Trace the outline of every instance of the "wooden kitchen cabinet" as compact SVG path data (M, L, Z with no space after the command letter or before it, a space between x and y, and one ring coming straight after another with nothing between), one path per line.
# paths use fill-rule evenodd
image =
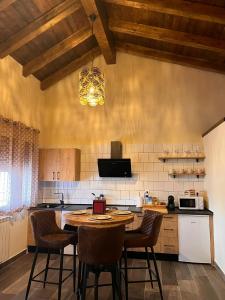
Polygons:
M178 240L178 216L176 215L164 215L159 237L160 245L161 243L160 249L160 253L177 254L179 253Z
M39 181L76 181L80 179L80 149L39 149Z
M29 210L28 213L28 218L27 235L27 245L30 246L35 246L35 243L33 233L30 217L30 214L35 211L38 211L38 209L34 209L36 210ZM57 225L61 228L61 211L55 211L56 215L56 221Z

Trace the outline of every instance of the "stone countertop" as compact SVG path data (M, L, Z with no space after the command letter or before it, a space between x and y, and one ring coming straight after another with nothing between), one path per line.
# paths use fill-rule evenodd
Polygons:
M52 203L44 203L43 204L39 204L35 207L30 207L29 210L44 209L51 209L55 210L68 211L81 210L89 208L93 207L92 206L91 204L68 204L60 205L60 204L55 207L51 207L52 204ZM173 214L202 215L213 215L213 212L207 209L201 210L182 210L178 208L174 208L176 209L172 211L168 211L168 214ZM134 205L120 205L114 204L116 205L111 204L113 205L107 205L107 208L116 207L119 209L124 210L129 210L135 213L140 213L142 212L142 208L137 207ZM50 207L46 207L48 206L48 204L50 205ZM44 207L42 206L45 205Z
M207 209L201 210L192 210L184 209L174 208L176 209L172 211L168 211L168 214L176 214L191 215L213 215L213 212Z

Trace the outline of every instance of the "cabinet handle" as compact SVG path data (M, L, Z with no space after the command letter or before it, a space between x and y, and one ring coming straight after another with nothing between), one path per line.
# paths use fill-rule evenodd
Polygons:
M60 178L60 172L57 172L57 180L61 179Z
M53 172L53 180L55 180L55 172Z
M165 228L164 231L174 231L174 229L169 229Z
M165 247L174 247L174 245L170 245L164 244Z

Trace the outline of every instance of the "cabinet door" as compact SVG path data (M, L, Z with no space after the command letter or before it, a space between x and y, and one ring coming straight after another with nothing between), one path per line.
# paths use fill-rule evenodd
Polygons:
M177 215L164 215L163 217L163 221L161 226L159 238L158 243L160 243L160 251L161 253L178 254L178 222Z
M72 181L79 180L80 170L80 150L76 149L60 149L59 152L59 165L56 176L57 176L57 180L64 181Z
M40 149L39 152L39 180L44 181L56 181L57 179L57 172L59 161L59 150L57 149Z

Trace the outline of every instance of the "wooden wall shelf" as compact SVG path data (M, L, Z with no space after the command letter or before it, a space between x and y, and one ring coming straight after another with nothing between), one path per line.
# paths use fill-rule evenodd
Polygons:
M205 159L205 155L203 154L199 154L193 153L195 154L191 153L190 155L185 154L181 154L183 153L176 155L168 153L170 154L166 155L165 155L158 157L158 159L164 162L166 162L166 160L177 159L185 159L196 160L196 162L199 162L199 160L203 160Z
M196 173L169 173L170 176L173 176L173 178L180 177L184 177L188 176L186 177L191 177L196 176L198 178L203 177L207 174L203 173L198 173L200 174Z

